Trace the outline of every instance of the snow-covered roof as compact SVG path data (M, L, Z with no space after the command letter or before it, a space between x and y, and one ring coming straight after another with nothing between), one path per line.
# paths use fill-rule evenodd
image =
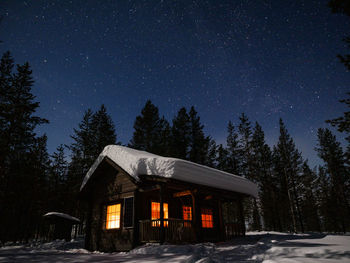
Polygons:
M107 145L99 156L89 170L86 175L81 186L80 190L82 190L91 176L105 157L107 157L138 181L140 180L139 175L154 175L166 178L170 178L197 184L246 194L257 197L258 193L258 188L256 184L245 178L202 165L181 159L165 157L160 156L143 151L137 150L122 146L114 145Z
M64 213L56 212L49 212L42 216L46 217L50 217L55 216L70 220L70 221L74 221L78 223L81 221L77 218Z

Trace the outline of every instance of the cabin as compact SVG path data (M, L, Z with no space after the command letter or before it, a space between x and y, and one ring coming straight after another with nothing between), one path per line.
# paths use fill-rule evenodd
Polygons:
M81 200L86 204L86 230L85 245L87 249L110 252L115 251L127 251L141 244L153 242L160 243L164 242L178 244L209 241L213 242L224 241L233 237L245 235L245 227L242 203L244 198L257 197L257 185L242 177L180 159L164 157L118 145L110 145L105 147L86 175L80 189Z

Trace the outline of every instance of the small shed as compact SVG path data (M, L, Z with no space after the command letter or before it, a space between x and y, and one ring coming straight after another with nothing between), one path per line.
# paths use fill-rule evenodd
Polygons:
M103 151L87 173L82 183L80 197L86 204L86 229L85 244L87 249L105 251L127 251L140 244L151 242L165 242L178 244L209 241L222 241L237 236L245 235L244 213L242 203L244 199L250 196L257 197L258 191L257 185L243 177L180 159L165 157L117 145L110 145L105 147Z
M67 214L58 212L49 212L44 215L43 216L48 225L46 236L48 240L64 239L67 241L71 240L72 236L72 226L80 223L80 220L77 218Z

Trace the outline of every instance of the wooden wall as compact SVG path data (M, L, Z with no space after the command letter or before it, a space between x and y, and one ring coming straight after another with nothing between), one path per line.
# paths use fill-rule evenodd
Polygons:
M124 228L123 226L124 198L131 197L135 197L136 184L131 179L123 170L114 166L105 161L97 168L93 178L91 178L88 195L89 209L89 220L87 230L86 247L90 250L107 251L105 252L116 251L126 251L132 249L136 240L134 238L135 220L133 227ZM106 215L106 206L114 203L121 203L121 220L119 229L105 229ZM134 220L135 218L135 207L134 209Z

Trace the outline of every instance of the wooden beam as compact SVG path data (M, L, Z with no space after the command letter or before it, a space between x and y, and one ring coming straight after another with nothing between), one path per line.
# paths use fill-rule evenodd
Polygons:
M192 201L193 215L192 220L195 234L195 238L196 242L197 242L201 241L202 236L201 235L201 223L200 204L200 199L201 199L196 190L191 192Z
M184 196L191 195L191 191L189 190L184 190L186 191L177 192L173 194L173 197L180 197Z
M146 186L139 188L139 191L142 192L147 192L151 191L158 190L160 189L160 185L156 184L158 185Z
M164 185L161 185L160 188L159 192L160 208L160 243L163 244L165 240L164 222L164 204L163 200L164 190Z

